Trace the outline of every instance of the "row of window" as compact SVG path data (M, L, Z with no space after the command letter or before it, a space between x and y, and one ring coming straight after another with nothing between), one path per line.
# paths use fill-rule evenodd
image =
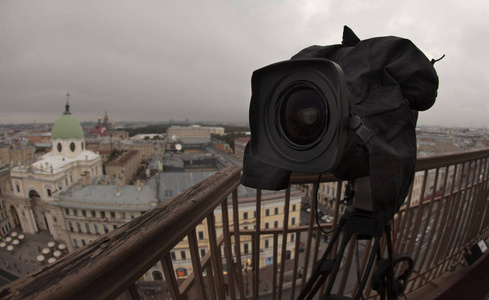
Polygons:
M71 152L74 152L76 148L76 144L73 142L71 142L69 147L70 147ZM57 147L58 152L62 153L62 145L63 144L59 143L58 142ZM85 143L81 142L81 150L84 150L84 144Z
M82 247L86 245L87 243L87 242L84 238L80 239L80 243L77 242L79 241L75 238L71 239L73 240L73 245L76 247L80 247L80 246ZM91 243L92 241L93 240L88 240L88 243Z
M8 223L2 227L1 230L2 236L6 235L12 228L10 222L6 222Z
M273 228L279 228L280 224L281 223L277 220L273 222ZM292 217L289 225L293 225L292 226L296 225L296 218L294 217ZM271 228L270 227L270 222L265 222L264 224L264 228L267 229ZM245 225L241 228L245 230L249 229L249 226ZM253 225L253 229L256 229L256 225Z
M183 262L191 258L188 254L188 250L174 250L170 252L171 258L174 261L182 260ZM268 249L271 247L272 239L268 238L264 238L266 239L263 239L263 249ZM241 254L249 254L250 252L250 244L249 242L245 242L241 245L243 245L243 253ZM204 257L206 253L206 248L199 248L200 258ZM295 235L296 234L293 233L289 234L290 238L290 243L293 243L295 240ZM235 249L235 245L233 245L232 254L236 253ZM224 253L221 254L224 255ZM177 256L178 253L178 258Z
M74 232L86 233L91 234L96 234L107 233L111 230L117 229L118 226L114 224L115 225L103 224L93 224L93 226L92 226L88 223L84 223L83 225L79 222L75 222L75 224L72 223L74 222L68 221L68 227L69 231Z
M129 217L132 219L136 218L138 213L136 212L130 212L128 213L124 211L118 212L111 211L109 212L104 211L86 210L71 209L65 208L65 214L68 216L77 216L99 218L108 218L110 217L112 219L116 218L125 219ZM145 214L144 213L144 212L140 212L139 215Z
M185 261L191 258L190 257L187 253L188 253L188 250L180 250L178 251L172 251L170 252L171 258L174 261L180 260ZM199 248L200 258L202 258L206 255L207 251L207 249L205 248ZM178 259L177 257L177 252L179 255Z
M275 207L273 211L274 211L274 215L276 215L280 214L280 210L279 207ZM271 211L272 210L268 208L266 209L265 210L265 216L270 216ZM243 212L243 219L248 219L249 217L249 212ZM292 211L296 211L297 209L297 208L296 204L293 204L292 207ZM253 211L253 218L256 218L256 211Z

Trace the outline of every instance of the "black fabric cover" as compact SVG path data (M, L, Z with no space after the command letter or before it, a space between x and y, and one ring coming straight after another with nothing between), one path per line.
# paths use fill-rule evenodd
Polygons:
M350 112L361 117L364 123L375 135L366 145L352 133L340 167L332 171L338 178L348 180L370 175L374 213L385 223L389 221L399 209L406 197L413 178L416 159L416 139L415 130L417 118L417 111L428 110L434 103L437 95L438 78L432 63L426 57L410 40L393 36L372 38L362 41L345 25L342 45L320 46L312 46L304 49L290 59L323 58L336 62L343 70L348 91ZM243 185L257 188L274 189L282 189L287 186L291 171L278 169L256 161L246 148L242 181Z

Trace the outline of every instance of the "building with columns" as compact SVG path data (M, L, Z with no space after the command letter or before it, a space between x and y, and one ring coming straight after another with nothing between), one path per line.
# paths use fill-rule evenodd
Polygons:
M23 232L32 234L42 230L48 230L54 239L64 240L63 232L66 227L62 213L56 204L59 193L78 183L90 183L94 177L102 176L102 161L99 155L91 151L85 149L85 142L83 129L78 121L71 113L68 101L64 112L53 125L51 137L52 143L52 150L36 161L25 163L12 168L10 173L11 181L10 193L6 198L7 211L14 227L19 226Z

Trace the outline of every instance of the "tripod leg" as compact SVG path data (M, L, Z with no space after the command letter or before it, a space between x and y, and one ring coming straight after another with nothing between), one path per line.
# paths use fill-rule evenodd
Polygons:
M386 239L387 243L388 257L389 266L388 270L388 274L389 274L386 279L387 283L386 285L387 291L387 299L389 300L393 300L395 299L394 292L393 280L394 276L394 272L393 253L392 245L391 232L391 226L386 224L385 229Z
M379 249L380 239L380 237L375 237L374 240L374 244L370 254L369 260L366 268L364 272L362 280L360 283L355 299L359 299L361 298L369 276L372 269L373 264L375 260L375 258L377 254L377 249Z
M332 238L328 246L320 260L316 264L310 277L297 299L300 300L306 299L307 294L314 296L315 293L310 293L314 290L319 289L314 287L319 283L319 288L325 280L329 273L329 272L324 273L323 266L327 263L328 257L337 241L340 235L343 230L345 222L343 218L341 218L335 233ZM303 276L307 276L304 273Z
M344 230L344 234L343 236L341 245L339 250L334 260L334 264L333 268L331 272L332 275L329 280L327 288L325 294L327 295L331 294L331 291L339 269L340 267L344 252L353 234L353 232L349 230Z

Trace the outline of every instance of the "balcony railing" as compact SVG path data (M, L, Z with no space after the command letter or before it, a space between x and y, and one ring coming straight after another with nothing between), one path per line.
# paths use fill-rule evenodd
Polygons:
M309 214L308 225L298 226L289 224L291 188L285 191L283 224L281 228L266 229L262 227L262 191L256 190L255 214L252 219L256 227L252 229L242 229L239 207L238 190L241 171L240 167L228 167L186 191L53 264L46 266L38 272L19 279L0 290L1 299L139 299L144 287L149 285L162 291L165 300L168 294L173 299L258 299L264 295L272 299L294 299L305 285L314 263L320 256L325 247L319 228L315 225L313 213ZM418 158L416 177L406 202L393 221L395 253L408 253L415 261L414 271L407 285L406 294L415 291L451 270L457 264L465 264L464 251L480 240L488 238L489 221L488 212L489 150L485 150ZM333 292L337 294L350 294L357 289L356 278L351 269L355 269L354 244L350 243ZM187 259L193 271L180 279L172 251L181 241L187 242L190 255ZM271 241L270 250L273 254L272 264L263 269L260 263L260 255L265 250L261 245L265 236ZM156 265L162 267L164 279L151 283L140 279ZM199 253L200 238L196 229L206 225L209 252ZM291 184L316 184L317 176L295 173ZM370 246L370 241L361 242L359 269L364 270ZM341 199L343 182L323 175L323 182L335 182L337 199ZM336 227L340 214L340 204L335 204L333 223L321 224L327 230ZM376 294L368 285L363 294L370 299ZM252 246L242 251L242 241L248 241ZM223 212L220 219L216 224L216 208ZM311 211L315 211L317 203L313 202ZM386 245L382 243L384 254Z

